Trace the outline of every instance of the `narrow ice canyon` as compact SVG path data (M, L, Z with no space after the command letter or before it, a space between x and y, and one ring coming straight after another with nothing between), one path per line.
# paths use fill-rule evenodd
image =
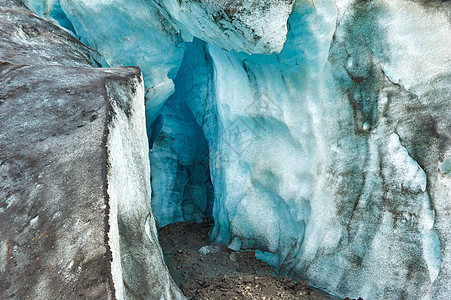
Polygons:
M196 0L21 0L25 6L83 43L98 70L128 66L140 67L143 85L131 89L145 104L138 118L146 119L145 129L127 117L127 110L119 104L118 124L130 123L126 130L119 125L112 126L110 147L140 152L138 161L111 154L110 200L120 221L111 222L110 234L119 240L112 248L113 278L116 298L140 298L127 289L150 289L149 298L183 298L168 276L165 266L150 268L145 279L162 285L154 289L134 278L132 270L162 264L155 226L161 227L174 222L200 222L206 218L215 221L209 238L234 250L256 250L257 257L269 263L279 274L307 280L310 284L339 297L374 299L449 299L451 294L451 5L448 1L380 0ZM126 236L126 228L139 231L140 225L150 238L146 244L157 257L140 264L136 257L146 255L134 242L142 239ZM136 208L142 215L151 204L146 224L136 225L134 203L120 200L131 197L139 199ZM125 97L128 89L106 86L111 99ZM127 168L142 164L141 170ZM141 152L148 150L148 157L143 158Z

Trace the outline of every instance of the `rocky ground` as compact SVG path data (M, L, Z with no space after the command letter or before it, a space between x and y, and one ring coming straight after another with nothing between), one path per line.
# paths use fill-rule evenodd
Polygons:
M264 299L268 300L297 299L335 299L311 287L305 281L294 281L287 277L276 277L271 266L255 258L254 252L235 252L221 244L208 244L208 234L212 224L208 223L197 224L187 223L174 223L160 229L159 238L170 273L188 299Z

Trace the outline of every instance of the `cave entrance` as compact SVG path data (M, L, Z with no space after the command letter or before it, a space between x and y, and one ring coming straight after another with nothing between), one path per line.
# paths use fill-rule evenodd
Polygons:
M175 84L175 91L164 104L151 126L150 141L150 151L152 198L151 197L152 210L160 228L170 223L181 222L199 223L211 220L214 198L213 186L210 178L209 155L209 147L202 129L199 125L189 105L195 103L205 89L201 85L208 81L198 76L199 73L192 70L199 67L199 55L204 59L205 53L199 52L199 46L202 42L197 40L192 43L188 43L183 62L176 76L173 80ZM207 75L210 72L202 72Z

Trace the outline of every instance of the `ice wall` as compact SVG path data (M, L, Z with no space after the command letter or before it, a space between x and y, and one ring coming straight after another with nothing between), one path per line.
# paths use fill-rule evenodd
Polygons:
M446 298L449 265L444 257L449 224L445 219L439 220L435 203L449 203L449 181L429 165L438 166L449 153L449 96L444 89L449 68L448 39L431 52L430 45L437 44L450 30L442 10L408 2L336 3L328 0L313 3L297 2L289 21L289 31L283 51L278 55L249 55L221 49L215 45L197 46L197 53L191 68L194 85L186 99L209 144L211 173L215 194L213 213L215 224L211 237L236 249L261 249L262 256L281 271L308 278L315 284L339 295L377 299L382 297L397 298ZM427 49L417 46L416 37L421 33L428 36ZM423 17L434 14L436 25L428 24ZM423 146L414 145L414 136L423 141ZM431 130L437 132L433 138L424 133ZM213 76L204 73L212 64ZM410 26L403 25L401 19L410 19ZM411 26L416 27L415 36L409 33ZM430 27L442 28L432 35ZM433 154L426 159L422 157L429 151ZM427 76L421 76L421 70L428 70ZM438 185L432 177L442 178ZM433 106L424 112L426 103ZM449 207L441 211L446 216Z
M264 252L260 255L281 271L308 278L315 284L341 296L373 298L387 297L398 298L446 297L447 266L443 267L444 246L439 237L435 203L448 202L450 198L445 192L450 183L434 185L430 177L438 176L437 169L427 172L419 164L426 148L435 153L427 164L437 165L449 150L434 150L434 143L450 146L447 133L449 105L443 87L449 56L443 48L437 47L432 54L429 49L418 49L414 36L408 36L400 20L410 17L411 24L419 28L415 33L431 31L422 18L431 13L436 14L436 28L448 28L441 11L409 3L392 4L382 1L371 3L342 3L337 6L333 1L317 1L313 4L297 1L289 21L290 30L283 51L278 55L250 55L221 49L214 45L197 43L187 46L187 58L180 77L191 84L185 92L185 100L202 128L209 145L210 171L215 194L213 213L215 225L210 237L235 249L258 249ZM402 142L425 134L431 126L441 128L434 141L424 141L427 146L406 145ZM428 73L426 77L412 71L404 73L404 68L411 69L414 62L423 64ZM428 35L429 45L446 34L440 30L434 35ZM408 86L400 85L393 75L402 73ZM417 101L435 105L427 112L421 112L425 107ZM437 199L431 199L431 191L435 189L442 191ZM408 91L413 81L421 93ZM413 58L409 60L399 53L409 53ZM447 222L443 219L441 228L449 227ZM433 118L443 125L431 124Z
M153 207L160 225L181 220L196 221L211 214L216 223L210 237L235 249L256 249L281 272L307 278L314 284L339 295L372 299L387 298L424 298L445 299L450 295L451 261L450 186L449 167L451 159L449 85L450 47L449 3L417 1L331 1L283 1L187 1L78 1L62 0L61 5L81 37L101 53L110 65L136 64L142 68L146 85L152 168ZM287 32L284 25L291 10Z

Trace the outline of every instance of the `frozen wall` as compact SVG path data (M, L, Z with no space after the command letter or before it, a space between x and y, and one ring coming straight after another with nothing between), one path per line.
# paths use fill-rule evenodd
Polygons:
M62 1L61 5L81 37L102 54L110 65L136 64L142 68L147 90L147 111L154 198L152 205L160 225L183 220L196 221L211 215L216 222L210 237L235 249L256 249L281 272L309 279L311 283L342 296L369 298L422 298L445 299L450 295L451 278L450 169L451 160L449 87L450 47L449 3L438 1L348 1L344 0L292 1L207 1ZM291 11L286 28L286 18Z
M437 170L449 155L450 148L449 129L449 94L443 86L449 86L449 24L443 11L409 2L394 3L382 1L351 3L337 8L331 1L317 1L313 4L297 2L289 21L290 29L285 47L279 55L272 56L246 55L224 51L213 46L208 49L215 66L214 89L218 120L218 134L206 138L220 155L210 157L220 170L211 174L215 192L215 226L212 237L221 242L231 242L231 247L245 249L256 248L266 252L262 255L282 271L308 278L315 284L343 296L374 298L446 298L449 294L447 244L450 222L438 217L450 213L441 203L449 203L449 179ZM416 40L424 33L426 44ZM425 19L432 14L435 25ZM409 26L405 25L403 19L409 19ZM439 45L431 52L430 45Z

